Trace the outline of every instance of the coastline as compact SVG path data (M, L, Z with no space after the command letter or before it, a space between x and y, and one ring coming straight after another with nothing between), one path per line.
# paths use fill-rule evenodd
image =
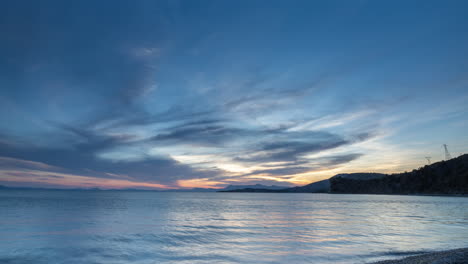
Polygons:
M432 252L403 258L403 259L386 260L370 263L371 264L468 264L468 247L466 248L462 248L450 250Z

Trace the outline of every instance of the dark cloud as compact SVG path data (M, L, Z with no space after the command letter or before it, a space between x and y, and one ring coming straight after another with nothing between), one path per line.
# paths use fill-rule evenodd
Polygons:
M85 151L91 153L97 152L102 150L111 149L118 146L124 144L134 138L130 135L120 135L116 136L102 135L96 133L89 130L82 129L68 125L59 123L52 123L56 126L72 134L72 136L78 136L77 141L72 147L76 149L81 151Z
M276 128L251 128L253 129L235 127L229 119L196 119L165 129L150 139L150 141L161 143L185 143L207 145L214 145L221 146L226 143L240 139L245 140L254 137L260 139L266 137L280 134L285 132L288 127L283 126Z
M266 160L279 161L295 160L299 157L306 154L315 153L325 150L336 148L344 145L350 143L345 140L337 140L335 141L321 142L317 143L299 142L282 142L282 147L274 149L279 151L277 152L271 152L263 157L262 158Z
M288 162L300 160L303 155L320 152L321 151L336 148L345 145L350 144L350 141L342 138L336 135L324 132L309 132L302 135L302 137L297 140L292 140L267 142L259 146L246 156L236 157L235 160L243 162ZM293 138L298 136L298 133L290 133L289 137Z
M298 166L293 163L291 164L282 164L280 168L260 170L256 170L250 173L242 176L245 176L263 174L282 178L291 175L309 172L319 170L335 168L336 166L344 164L352 161L357 159L363 155L359 153L353 153L351 154L329 156L313 159L308 160L304 159L299 162L303 166Z
M265 174L273 176L284 176L296 174L303 173L310 171L312 169L309 167L286 167L282 168L274 169L260 170L256 170L251 173L247 175L252 175Z
M88 123L89 125L104 124L104 128L110 129L115 128L119 128L133 126L145 126L155 124L169 124L177 122L203 122L207 118L216 118L216 112L212 110L199 110L186 108L177 106L174 106L165 111L153 114L139 109L135 109L119 114L113 113L113 115L105 116L104 118L94 119ZM199 121L189 121L191 120L201 120Z
M326 157L322 158L323 162L321 164L325 166L334 166L350 162L359 158L364 155L360 153L351 153L353 154L339 155Z
M98 152L107 150L124 145L125 139L93 134L92 132L66 126L65 129L72 131L82 140L65 148L42 147L29 145L25 146L21 146L3 143L9 141L6 139L0 141L0 156L4 158L0 160L0 164L3 168L9 166L19 168L32 168L50 171L58 171L80 175L84 175L103 178L113 178L109 174L124 175L129 176L132 180L139 181L151 182L174 185L177 180L185 179L213 177L222 172L214 169L198 170L182 164L168 157L162 157L146 156L139 160L122 160L116 161L101 158L97 156Z
M174 127L171 129L183 129L191 127L194 127L202 125L216 125L228 120L222 119L199 119L201 120L190 121L186 123Z
M157 142L163 142L167 141L172 142L178 142L195 144L216 145L220 145L224 143L229 140L240 137L246 136L250 131L241 129L231 128L219 125L203 125L201 126L183 127L165 133L165 132L158 134L150 140Z

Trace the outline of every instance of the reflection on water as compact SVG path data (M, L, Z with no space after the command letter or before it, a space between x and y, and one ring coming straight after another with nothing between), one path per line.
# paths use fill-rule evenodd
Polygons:
M186 193L71 191L0 191L0 263L266 263L363 263L379 259L400 257L420 252L468 246L468 198L442 197L306 194Z

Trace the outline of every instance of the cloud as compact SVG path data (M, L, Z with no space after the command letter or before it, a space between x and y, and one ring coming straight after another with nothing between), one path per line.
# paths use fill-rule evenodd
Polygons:
M274 176L278 179L287 179L290 175L303 173L326 167L332 167L354 160L360 156L340 157L330 158L318 164L314 164L304 156L362 141L372 137L372 133L364 132L347 138L325 131L296 131L289 129L293 126L283 125L272 127L243 127L242 123L226 118L215 117L212 112L185 112L180 109L165 116L153 117L142 121L142 124L149 124L159 119L160 123L177 124L166 128L158 129L155 135L148 138L140 138L131 133L107 133L105 129L82 128L58 122L49 122L50 125L58 129L69 137L68 145L56 146L20 146L7 139L0 140L3 144L0 149L0 155L16 159L36 162L57 168L68 174L105 179L119 177L126 180L174 186L179 182L200 179L223 179L227 180L235 178L249 180L246 176L254 176L260 174ZM203 166L192 166L178 162L170 157L169 153L162 156L147 155L143 152L135 159L116 159L107 154L119 148L137 147L145 145L157 148L161 145L177 146L186 144L215 147L222 151L217 155L230 158L234 162L264 167L247 174L238 174L234 175L212 165L214 162L204 162ZM236 143L234 149L240 150L237 154L230 149L223 149L224 146L231 146L231 143ZM149 115L142 115L145 119ZM276 166L270 165L277 162Z
M296 138L295 140L289 139L285 140L271 141L260 144L256 149L252 150L252 153L248 153L247 155L236 157L235 160L242 162L288 162L300 160L302 156L309 154L331 149L332 149L352 143L351 142L342 138L337 135L325 132L320 132L312 131L314 132L302 133L287 132L283 133L283 137L292 138Z
M220 145L231 139L246 136L250 131L222 126L220 125L199 125L194 126L177 128L168 132L163 132L153 137L151 140L157 142L169 141L170 142L177 142L194 144L198 143L208 145Z
M351 154L337 155L324 157L315 159L303 159L300 163L303 165L298 166L291 164L282 165L283 167L271 169L256 170L242 176L259 175L263 175L274 176L283 178L288 177L292 175L304 173L311 172L319 170L335 168L336 166L344 164L353 161L364 155L357 153L353 153Z
M2 167L11 167L24 168L33 166L37 169L49 171L60 171L68 173L99 178L112 178L116 175L126 175L135 181L144 182L162 183L167 185L176 184L177 180L204 177L214 177L221 172L213 169L195 169L180 163L168 157L145 156L138 160L127 161L123 160L117 161L100 158L97 154L102 151L107 151L113 148L127 144L126 139L94 134L94 133L67 126L64 129L71 131L78 137L77 143L63 147L20 146L15 144L7 144L1 143L0 148L1 163ZM3 139L1 142L8 141Z
M163 112L150 113L146 111L138 109L133 109L124 113L104 117L106 118L92 120L89 124L98 126L102 129L111 129L131 127L135 126L138 127L143 127L156 124L171 124L183 122L204 122L202 121L189 121L192 120L203 120L207 118L216 118L216 112L210 109L198 110L180 106L173 106Z
M324 161L321 164L325 166L334 166L350 162L363 156L363 154L359 153L350 153L352 154L339 155L324 157L320 160Z
M265 137L276 135L284 132L288 127L269 128L261 127L255 127L251 128L243 127L241 122L236 123L226 118L196 119L195 117L192 121L187 121L175 126L160 130L158 134L148 140L157 143L171 144L178 143L196 144L208 146L216 146L220 147L224 144L239 140L244 141L253 138L261 139Z
M26 186L43 187L57 187L61 188L66 187L84 187L88 188L92 187L113 188L127 188L131 187L146 188L171 188L171 186L157 183L135 181L134 179L116 178L117 177L109 178L101 178L84 175L70 173L36 170L14 169L6 169L0 168L0 173L3 177L0 181L2 183L6 183L10 185L21 186L28 185Z
M18 159L6 157L1 157L0 155L0 167L3 168L15 168L32 169L53 170L57 170L61 168L56 167L40 162Z

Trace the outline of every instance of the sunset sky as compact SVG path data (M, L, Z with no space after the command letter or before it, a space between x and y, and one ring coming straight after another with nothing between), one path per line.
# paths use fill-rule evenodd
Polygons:
M10 186L46 187L159 188L221 187L231 184L303 185L346 172L401 172L427 165L426 155L434 162L444 158L443 144L447 144L453 158L468 151L468 1L229 1L225 0L175 1L7 1L0 2L0 184Z

